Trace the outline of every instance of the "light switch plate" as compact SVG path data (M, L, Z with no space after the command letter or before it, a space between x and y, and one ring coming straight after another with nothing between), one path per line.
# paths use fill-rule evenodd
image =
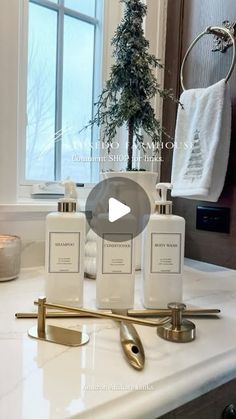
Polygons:
M230 208L218 207L202 206L198 206L197 209L196 228L200 230L213 231L211 232L230 233Z

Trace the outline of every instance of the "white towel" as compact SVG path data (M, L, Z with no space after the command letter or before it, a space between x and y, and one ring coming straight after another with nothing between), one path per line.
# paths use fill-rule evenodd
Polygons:
M183 92L180 98L180 101L184 108L183 110L179 105L176 125L175 140L175 146L173 156L171 183L173 183L172 196L176 196L209 201L213 202L217 202L223 188L227 169L229 155L231 131L231 105L229 87L224 79L207 88L190 89Z

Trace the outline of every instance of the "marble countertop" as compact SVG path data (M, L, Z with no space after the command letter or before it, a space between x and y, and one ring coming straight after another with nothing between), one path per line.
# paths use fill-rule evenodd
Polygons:
M15 312L34 311L33 300L44 293L44 277L42 268L24 269L17 280L6 283L0 283L0 378L0 417L6 419L63 419L67 418L126 419L153 419L236 377L236 278L235 271L199 262L186 260L184 279L184 302L189 306L222 309L221 319L198 318L193 320L197 328L197 339L191 343L179 344L168 342L158 338L154 328L136 326L142 339L146 355L145 369L141 372L132 369L125 361L119 341L119 325L111 320L99 319L48 319L47 323L86 331L90 336L90 343L82 347L73 348L35 340L27 337L27 329L36 324L36 320L30 319L17 320L14 316ZM85 279L85 306L95 307L95 281ZM140 307L140 273L136 281L136 307Z

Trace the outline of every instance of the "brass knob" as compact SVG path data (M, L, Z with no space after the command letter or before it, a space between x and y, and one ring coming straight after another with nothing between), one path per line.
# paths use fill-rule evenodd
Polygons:
M195 339L195 331L196 329L194 323L188 320L182 318L183 311L186 309L186 305L182 303L174 302L168 304L168 307L171 311L171 316L170 321L164 324L157 327L157 334L162 338L169 341L176 342L184 343L185 342L189 342Z
M236 408L234 404L229 404L231 405L226 406L223 412L221 417L223 418L221 419L231 419L236 418Z

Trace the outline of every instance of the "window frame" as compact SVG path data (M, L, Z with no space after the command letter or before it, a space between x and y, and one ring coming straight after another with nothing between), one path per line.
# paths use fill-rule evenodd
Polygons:
M1 83L9 87L9 89L4 89L4 93L0 99L0 111L6 107L6 102L10 102L11 107L8 107L6 111L6 119L0 128L0 146L3 150L0 154L0 179L5 180L0 182L0 205L3 204L6 210L7 204L16 205L23 202L31 203L37 205L36 200L30 199L30 192L32 184L37 182L24 182L24 175L25 160L26 116L26 99L27 73L25 68L27 61L27 43L28 35L27 31L28 13L28 0L2 0L1 7L3 12L0 17L0 25L3 36L3 42L0 38L0 53L5 59ZM145 22L145 26L148 37L150 41L151 51L164 62L165 40L167 5L167 0L160 0L154 4L151 0L146 0L148 7L148 15ZM104 0L102 48L101 60L102 72L102 85L109 75L110 67L112 62L110 40L119 21L122 15L122 6L118 0ZM86 197L94 184L86 184L85 187L80 189L82 199ZM161 101L157 98L154 105L159 111L157 115L161 114ZM11 44L11 48L4 41L9 38ZM11 69L11 81L8 70L9 66Z
M64 20L66 16L78 19L83 22L93 25L94 29L93 79L92 101L94 104L97 94L101 87L101 66L100 53L102 46L102 33L103 11L104 4L103 0L96 0L95 7L96 9L94 17L89 16L68 8L64 6L64 0L58 0L58 3L54 3L47 0L28 0L27 3L32 3L57 12L57 46L56 57L55 110L55 133L61 132L62 128L63 88L62 90L63 80L63 62L64 40ZM57 182L61 180L61 166L62 144L60 140L62 136L57 138L54 144L54 153L55 157L54 172L54 181ZM25 179L26 154L24 157L24 165L22 165L21 176L21 185L32 185L32 183L42 183L48 181L48 179L40 180ZM27 56L28 34L27 32L24 40L24 44ZM94 127L91 132L91 138L92 144L96 133L96 128ZM27 85L27 64L21 63L25 67L25 85ZM26 20L27 24L26 27L28 27L28 6ZM92 165L90 165L91 179L92 177ZM94 112L94 108L91 103L92 109L92 116ZM26 141L26 132L23 137ZM27 103L23 105L27 107Z

